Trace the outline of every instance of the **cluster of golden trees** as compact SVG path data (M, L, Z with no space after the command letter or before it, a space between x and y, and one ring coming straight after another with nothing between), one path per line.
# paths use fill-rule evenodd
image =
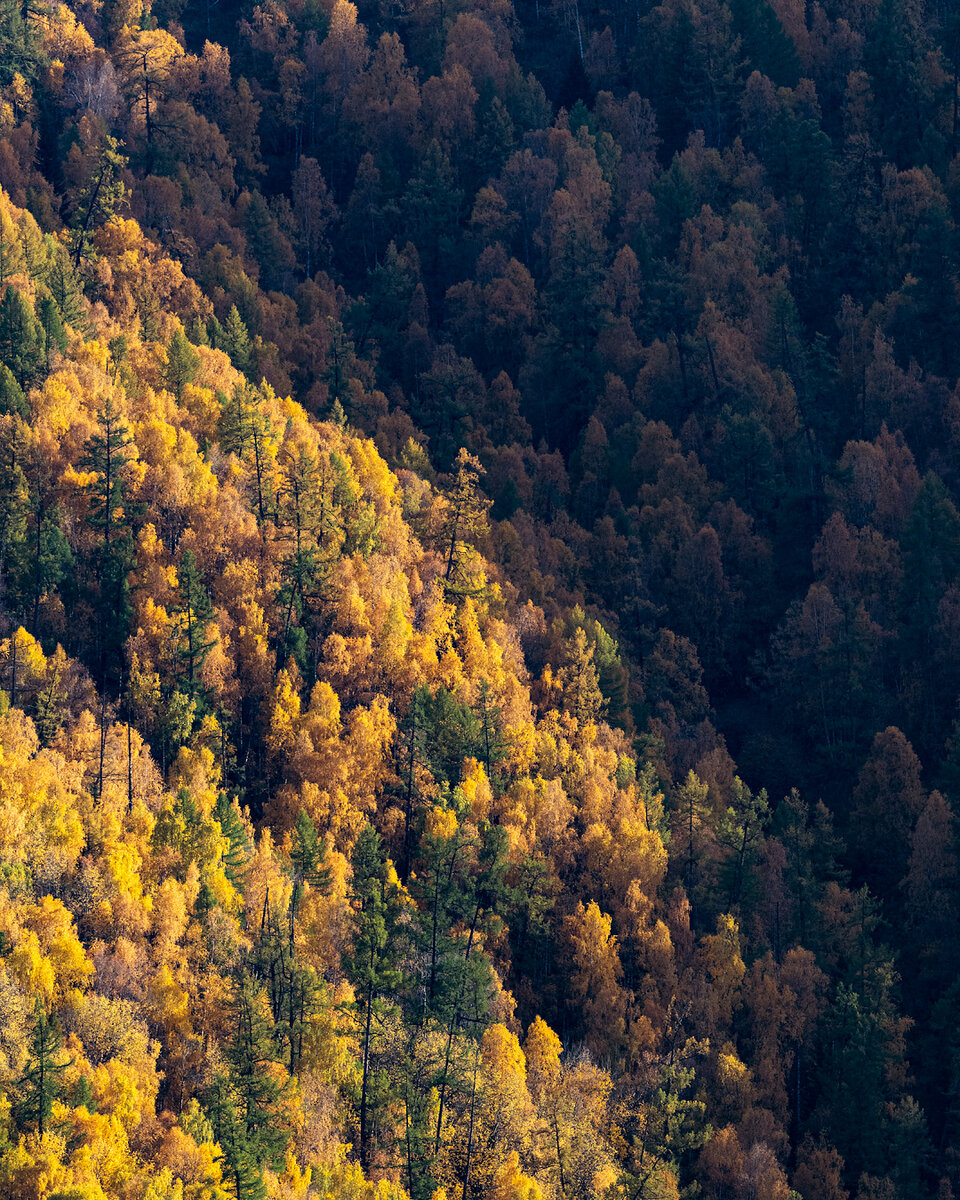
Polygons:
M638 767L629 738L606 723L599 659L617 648L582 612L552 628L481 557L488 531L476 460L463 451L444 487L407 468L391 473L372 444L339 422L313 423L298 405L246 380L222 351L192 344L183 332L204 299L128 220L92 235L104 297L92 306L76 292L27 389L28 418L11 405L0 420L4 459L3 548L8 628L0 646L0 859L2 1178L10 1196L69 1197L427 1196L512 1198L677 1195L679 1173L692 1169L708 1194L788 1195L780 1153L794 1113L788 1089L809 1065L827 994L825 974L789 935L748 968L734 915L701 937L691 930L690 905L709 889L736 908L760 845L769 859L786 852L762 836L766 802L738 782L724 813L692 774L667 811L652 769ZM72 278L60 244L2 197L0 207L11 260L5 286L38 312L57 269ZM810 1136L797 1165L825 1196L842 1196L837 1152ZM835 883L804 901L843 931L858 898ZM901 1025L892 1014L877 1027L892 1062ZM862 944L860 970L883 975ZM668 838L678 879L668 885ZM524 654L546 656L533 676ZM771 922L769 896L753 919Z
M264 1200L567 1200L789 1200L949 1200L960 1183L960 1053L956 1050L958 877L960 540L957 494L957 26L944 4L695 0L380 4L107 0L82 7L0 0L0 366L0 1193L39 1200Z

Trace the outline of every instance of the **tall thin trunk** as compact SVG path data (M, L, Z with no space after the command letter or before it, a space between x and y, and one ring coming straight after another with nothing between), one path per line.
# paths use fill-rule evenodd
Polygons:
M480 911L480 903L478 900L470 929L465 957L464 974L459 997L452 1016L448 1034L444 1067L439 1093L438 1115L435 1139L435 1154L439 1154L443 1115L450 1063L457 1025L460 1019L466 987L469 961Z
M367 1097L368 1089L369 1059L372 1013L373 986L372 982L368 987L367 993L363 1059L361 1100L360 1111L360 1162L362 1170L366 1173L368 1168L369 1151L368 1144Z
M13 708L16 704L16 677L17 663L16 659L17 643L17 631L15 628L11 634L11 673L10 696L10 707Z
M467 1200L469 1193L469 1178L470 1174L474 1131L474 1126L477 1076L480 1051L479 1041L476 1046L475 1053L470 1111L468 1140L462 1194L463 1200Z

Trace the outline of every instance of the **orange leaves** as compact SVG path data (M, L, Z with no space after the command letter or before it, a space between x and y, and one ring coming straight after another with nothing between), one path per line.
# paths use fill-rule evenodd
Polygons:
M209 316L211 306L194 281L185 275L180 263L170 258L145 236L137 223L130 219L117 219L104 225L96 236L97 252L110 264L110 270L103 281L106 301L113 316L125 322L137 316L142 319L159 316L161 312L176 315L186 322L195 317Z
M585 1043L596 1056L603 1059L616 1052L626 1032L626 1018L627 996L620 984L623 975L617 939L612 933L612 923L609 915L603 913L594 900L586 906L580 900L575 911L565 922L571 951L572 969L570 981L571 1003L576 1005L582 1015Z
M84 835L76 807L79 779L75 770L68 770L60 755L50 750L39 751L33 725L17 709L0 716L0 851L8 862L27 865L39 877L55 881L73 867L83 847Z
M272 804L274 819L283 827L291 827L301 807L306 809L320 831L330 830L339 849L348 850L367 816L372 811L390 761L389 754L397 726L385 698L377 695L368 707L358 706L349 713L346 725L341 720L341 705L337 694L325 680L314 685L306 711L302 709L300 696L288 671L281 671L275 688L268 745L282 767L286 782Z

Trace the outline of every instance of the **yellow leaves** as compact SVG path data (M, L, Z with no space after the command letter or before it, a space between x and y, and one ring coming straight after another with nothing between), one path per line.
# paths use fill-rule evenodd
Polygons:
M524 1197L539 1196L539 1188L535 1193L529 1191L530 1180L519 1172L519 1152L525 1152L530 1144L535 1112L527 1086L525 1058L517 1037L502 1024L495 1024L486 1030L481 1040L471 1181L480 1194ZM446 1178L455 1176L441 1165L441 1177Z
M91 1113L79 1106L70 1113L73 1129L70 1143L75 1146L65 1167L66 1178L84 1200L119 1195L136 1174L138 1165L129 1148L125 1127L116 1114ZM58 1116L55 1105L54 1120Z
M142 860L135 846L125 842L109 844L104 848L101 857L105 869L104 876L109 889L108 898L104 904L104 919L115 927L116 931L134 935L145 930L149 926L151 899L144 896L140 872Z
M355 707L350 713L346 730L341 723L340 697L324 679L313 686L308 707L302 715L296 686L288 671L280 671L275 689L268 746L289 780L274 798L271 809L275 822L286 827L293 825L300 807L305 807L320 830L330 829L336 846L346 850L351 846L367 815L375 806L377 794L390 761L390 747L395 734L395 723L386 698L378 695L368 707Z
M182 1180L174 1178L173 1174L169 1168L164 1168L151 1179L142 1200L184 1200L184 1188Z
M292 887L289 877L283 871L278 861L270 829L266 828L260 834L246 874L246 887L244 897L247 928L257 928L262 917L264 905L267 901L274 910L284 912L289 904Z
M273 692L271 708L270 729L267 740L270 751L275 755L280 756L291 749L295 740L299 726L301 707L300 698L287 671L283 670L279 673Z
M526 1080L526 1064L523 1052L516 1035L502 1024L495 1024L485 1031L481 1041L481 1061L485 1070L489 1071L492 1076L498 1076L505 1081L511 1077L525 1084Z
M559 1038L549 1026L538 1015L528 1029L524 1047L529 1083L531 1094L538 1104L547 1097L559 1083L561 1075L561 1064L562 1044Z
M753 1099L752 1073L740 1059L733 1044L727 1041L717 1056L716 1071L717 1084L724 1110L730 1120L738 1122Z
M707 1019L711 1022L714 1031L729 1028L735 1009L739 1006L741 988L746 970L740 951L739 929L736 920L729 914L720 914L717 919L717 933L704 937L698 950L699 967L709 984L709 993L704 999Z
M422 601L421 631L414 637L418 647L413 651L422 665L425 679L432 684L444 682L439 670L441 657L450 648L455 609L443 599L441 584L437 579L431 586L429 593Z
M12 106L14 112L20 119L35 120L37 111L34 102L34 90L21 73L17 70L4 92L4 100ZM54 61L51 65L51 71L54 72L59 64Z
M159 1049L158 1042L150 1042L145 1049L132 1044L122 1058L114 1057L96 1069L94 1076L94 1090L100 1111L114 1114L126 1130L136 1129L154 1109L160 1081L156 1068L156 1059Z
M218 1200L223 1194L218 1190L222 1180L219 1148L214 1142L203 1140L200 1132L195 1133L199 1142L179 1125L174 1125L167 1132L154 1157L154 1162L162 1172L169 1172L182 1183L184 1200ZM181 1119L191 1126L196 1126L205 1122L196 1100L190 1100Z
M35 421L46 426L54 437L62 438L71 430L70 440L63 448L64 460L70 463L78 463L80 456L79 448L93 429L92 410L77 373L78 367L61 369L47 377L42 386L34 392L32 401ZM79 424L80 430L72 428Z
M23 966L25 973L33 978L49 1000L55 998L61 1003L75 989L83 987L93 972L93 968L76 933L72 915L62 902L48 895L43 897L37 904L27 906L20 912L25 934L9 961L13 970L18 970L16 955L22 948L24 953Z
M184 386L179 409L185 416L194 437L199 441L206 440L212 442L216 439L217 429L221 411L215 392L212 388L199 386L195 383L188 383Z
M238 675L244 694L248 696L262 697L266 695L271 685L273 665L268 639L269 633L263 608L253 600L242 604L235 633L232 637L232 643L236 647L235 656Z
M369 663L373 655L373 644L369 633L359 637L345 637L339 634L332 634L324 641L322 669L327 680L337 685L340 693L351 691L366 676Z
M648 906L656 896L667 870L667 853L657 829L651 829L627 799L618 802L608 825L592 824L584 833L583 844L595 878L602 881L612 898L612 906L620 928L626 928L630 923L628 912L637 912ZM645 905L640 897L648 898Z
M168 957L173 948L184 936L190 918L184 886L171 876L162 882L153 899L153 926L157 942L157 953L162 958Z
M22 992L26 994L41 997L48 1007L54 996L56 979L53 965L42 953L38 936L34 931L27 931L18 941L17 945L7 959L8 971Z
M613 934L611 917L601 912L596 902L591 901L586 908L580 901L574 913L566 919L567 934L570 940L574 970L571 979L571 999L580 1005L586 1030L585 1043L596 1056L604 1057L615 1051L625 1032L626 997L619 983L622 973L617 940Z
M396 732L396 722L390 710L389 702L385 696L376 696L368 707L355 708L350 714L347 739L350 761L348 780L352 799L361 812L372 811L383 782L384 773L388 770L390 751Z
M350 866L345 854L329 847L326 860L330 873L330 886L325 896L310 888L307 889L301 903L298 934L311 965L327 978L335 978L340 968L341 955L348 947L351 935L353 910L348 899Z
M409 596L405 594L406 605L402 602L399 595L394 592L377 631L372 648L373 660L384 680L390 680L404 667L404 663L413 634L413 626L408 617ZM406 579L401 575L396 586L406 592Z
M163 963L150 981L147 989L146 1006L156 1024L168 1033L174 1032L185 1038L192 1032L188 992L167 963Z
M140 312L154 317L158 310L178 316L184 321L193 317L209 315L210 305L195 283L184 275L181 265L167 256L145 237L135 220L116 218L102 227L96 234L97 251L110 267L104 286L104 298L114 317L127 321ZM137 31L148 36L160 35L170 43L174 40L162 30Z
M519 1168L519 1154L511 1150L497 1171L488 1194L489 1200L543 1200L543 1194L536 1180L524 1174Z
M302 1170L293 1154L287 1153L283 1172L278 1175L268 1175L268 1197L275 1197L279 1200L306 1200L311 1193L312 1170L309 1166Z
M204 816L209 817L216 803L217 793L221 783L220 767L211 745L200 745L196 747L182 747L178 752L172 775L172 784L175 789L186 788L190 793L192 799Z
M398 486L396 477L389 469L380 454L375 443L370 438L356 438L352 437L347 440L346 446L356 477L362 488L364 497L373 505L378 517L384 517L392 510L396 509L399 502Z
M471 757L464 760L460 789L461 794L468 807L470 819L477 823L489 819L493 800L493 793L483 765L475 759Z
M2 1164L9 1194L15 1196L20 1200L41 1200L53 1193L62 1185L70 1183L70 1176L66 1173L63 1160L66 1156L65 1137L50 1130L41 1141L36 1134L22 1136ZM105 1200L101 1190L89 1200ZM82 1193L79 1200L88 1200Z
M58 3L32 14L31 22L40 34L44 50L48 57L65 62L72 58L82 58L93 53L95 48L93 40L83 24L79 22L66 4Z
M324 681L318 681L312 689L305 724L315 747L332 738L337 737L340 731L340 700L333 688ZM287 674L281 671L281 676Z
M425 818L425 832L427 836L440 839L449 839L453 837L458 827L455 812L435 805L430 808Z
M61 755L51 749L38 752L36 733L32 722L15 709L0 715L0 853L7 862L28 865L37 878L55 882L73 867L83 847L84 834L76 808L79 781L77 771L66 766Z
M130 68L156 70L163 67L168 67L183 55L183 49L173 36L161 28L155 29L132 28L125 25L117 41L119 58L126 61Z
M46 678L46 659L39 644L23 627L15 630L11 636L0 642L0 678L5 679L8 695L12 692L20 707L26 707L28 701L34 699Z
M29 1029L34 1018L33 994L23 990L9 974L7 964L0 962L0 1074L4 1079L21 1077L27 1063L27 1050L29 1043ZM0 1103L0 1129L5 1124L2 1103Z
M114 1059L130 1064L150 1054L149 1035L134 1003L129 1000L113 998L91 991L74 999L71 1009L71 1023L89 1062L95 1068ZM71 1047L72 1058L76 1057Z

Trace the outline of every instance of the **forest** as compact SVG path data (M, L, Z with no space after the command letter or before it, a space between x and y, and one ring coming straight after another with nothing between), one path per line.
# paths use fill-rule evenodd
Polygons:
M0 0L0 1198L25 1200L955 1200L960 1187L960 7L944 0Z

